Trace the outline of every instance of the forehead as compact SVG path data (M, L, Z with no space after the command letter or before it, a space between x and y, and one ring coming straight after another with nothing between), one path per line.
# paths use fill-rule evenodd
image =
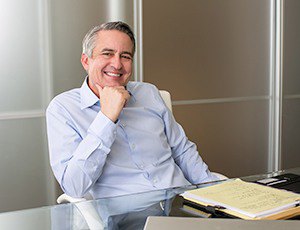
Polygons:
M133 48L133 44L130 38L127 34L117 30L103 30L98 32L96 42L96 48L99 49L107 48L112 49L118 51L125 51L132 52Z

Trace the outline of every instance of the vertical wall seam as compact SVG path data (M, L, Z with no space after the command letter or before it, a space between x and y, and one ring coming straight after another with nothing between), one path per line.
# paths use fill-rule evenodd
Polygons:
M40 46L41 64L42 66L41 71L42 75L41 77L44 91L42 91L43 95L43 104L42 111L43 119L45 116L45 110L48 104L54 95L53 86L53 73L52 68L53 70L52 59L52 44L51 21L51 5L50 0L43 0L39 2L39 15L40 29L39 27L40 33L40 40L41 48ZM46 183L47 195L47 200L48 204L54 204L56 200L56 187L55 180L53 175L49 175L45 174L45 180L50 180ZM45 156L45 173L47 168L50 170L50 165L47 158L49 157ZM47 140L44 141L44 147L45 153L48 153ZM28 114L32 116L36 114L34 114Z
M134 0L134 10L133 8L134 16L134 32L136 36L136 51L134 65L134 80L142 82L143 80L143 7L142 0Z
M282 113L283 85L283 67L284 37L284 1L286 0L280 0L279 3L280 4L279 9L280 14L278 19L279 23L278 28L279 26L278 37L279 41L278 42L278 47L279 51L278 58L278 71L277 75L278 86L277 90L278 98L278 115L277 120L278 124L277 133L277 165L276 170L281 170L282 168Z
M270 3L271 7L270 30L270 92L269 115L269 142L268 165L268 171L281 170L281 140L282 130L281 132L282 124L282 72L283 38L283 0L277 0L273 1L271 0Z
M276 3L272 0L270 0L270 48L269 46L270 52L270 65L269 69L270 73L269 80L269 93L270 97L269 104L269 134L268 153L268 171L273 171L274 167L274 114L274 95L275 73L275 54L276 34L275 30L276 24Z
M40 44L41 42L40 52L42 69L41 73L42 73L41 79L42 78L43 85L44 91L43 89L44 96L43 105L43 109L45 109L52 98L53 96L53 85L52 62L52 55L51 36L51 32L50 5L50 1L48 0L42 0L44 1L40 1L40 5L39 10L40 11L39 15L40 29L39 27L40 33Z

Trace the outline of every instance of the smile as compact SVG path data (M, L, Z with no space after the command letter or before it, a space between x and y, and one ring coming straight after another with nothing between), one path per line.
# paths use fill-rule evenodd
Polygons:
M118 73L108 72L104 71L105 74L111 77L121 77L123 74Z

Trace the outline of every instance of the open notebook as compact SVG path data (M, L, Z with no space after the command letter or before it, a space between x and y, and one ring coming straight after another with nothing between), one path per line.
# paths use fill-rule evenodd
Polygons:
M258 184L243 181L239 179L231 180L226 182L208 187L187 191L181 195L186 199L203 206L213 206L230 215L245 219L283 219L291 217L291 216L300 215L300 194L265 186Z

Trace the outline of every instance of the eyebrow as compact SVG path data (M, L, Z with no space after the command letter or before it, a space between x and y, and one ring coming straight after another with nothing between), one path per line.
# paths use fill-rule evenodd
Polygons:
M115 53L116 51L112 49L108 48L104 48L100 51L103 52L111 52ZM134 55L130 52L128 51L124 51L120 53L123 54L127 54L131 56L132 58L133 56Z
M107 48L104 48L100 51L103 52L107 52L105 51L112 52L117 52L115 50Z

